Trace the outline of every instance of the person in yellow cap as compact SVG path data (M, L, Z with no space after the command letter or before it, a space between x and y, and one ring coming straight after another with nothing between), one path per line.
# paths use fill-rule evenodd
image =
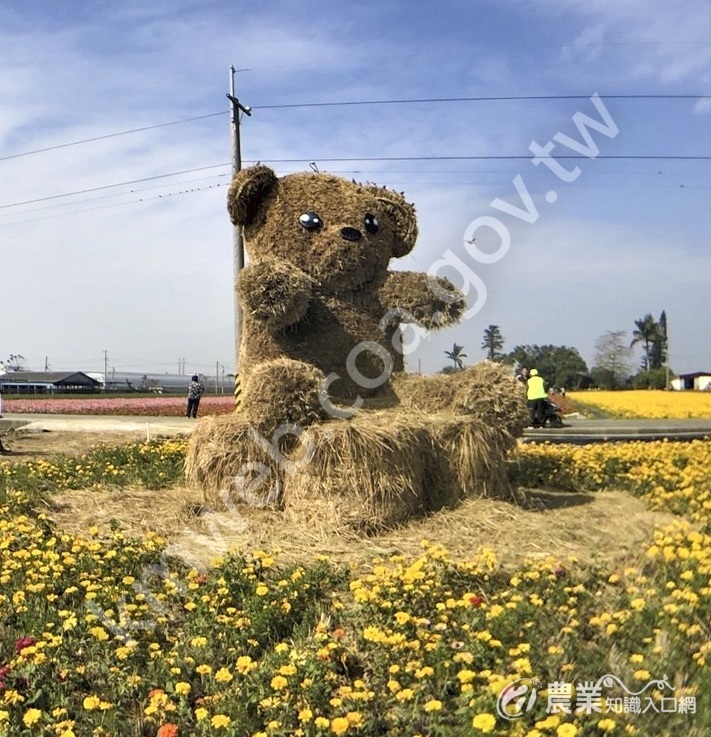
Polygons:
M531 416L531 422L534 427L539 427L544 424L545 412L545 402L547 398L547 392L545 388L544 381L537 369L532 368L527 383L527 397L529 409Z

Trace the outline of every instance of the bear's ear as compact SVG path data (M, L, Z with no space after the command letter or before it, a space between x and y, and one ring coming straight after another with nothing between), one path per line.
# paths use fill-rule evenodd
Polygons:
M253 225L258 219L264 202L276 184L277 178L273 170L266 166L258 164L238 172L234 178L228 192L227 207L233 225Z
M386 188L378 187L375 193L377 199L383 207L386 215L393 221L394 227L395 241L393 245L393 257L401 257L409 253L414 246L418 235L418 231L415 210L414 206L406 201L402 195Z

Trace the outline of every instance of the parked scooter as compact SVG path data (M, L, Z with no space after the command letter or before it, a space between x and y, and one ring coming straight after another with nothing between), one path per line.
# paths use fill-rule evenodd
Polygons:
M551 427L563 427L562 413L560 409L549 397L544 400L544 410L541 427L546 427L547 423Z

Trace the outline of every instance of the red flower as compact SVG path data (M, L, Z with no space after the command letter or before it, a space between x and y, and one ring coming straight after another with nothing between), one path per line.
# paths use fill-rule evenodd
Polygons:
M35 644L36 640L32 637L22 637L18 639L15 643L15 651L19 653L23 649L31 646Z
M473 595L469 597L469 603L474 607L480 607L483 602L483 598L477 595Z

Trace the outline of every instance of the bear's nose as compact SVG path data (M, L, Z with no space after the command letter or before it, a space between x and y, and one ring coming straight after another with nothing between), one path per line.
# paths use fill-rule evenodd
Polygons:
M346 240L351 241L357 241L362 238L362 234L358 229L350 227L343 227L340 232L341 236Z

